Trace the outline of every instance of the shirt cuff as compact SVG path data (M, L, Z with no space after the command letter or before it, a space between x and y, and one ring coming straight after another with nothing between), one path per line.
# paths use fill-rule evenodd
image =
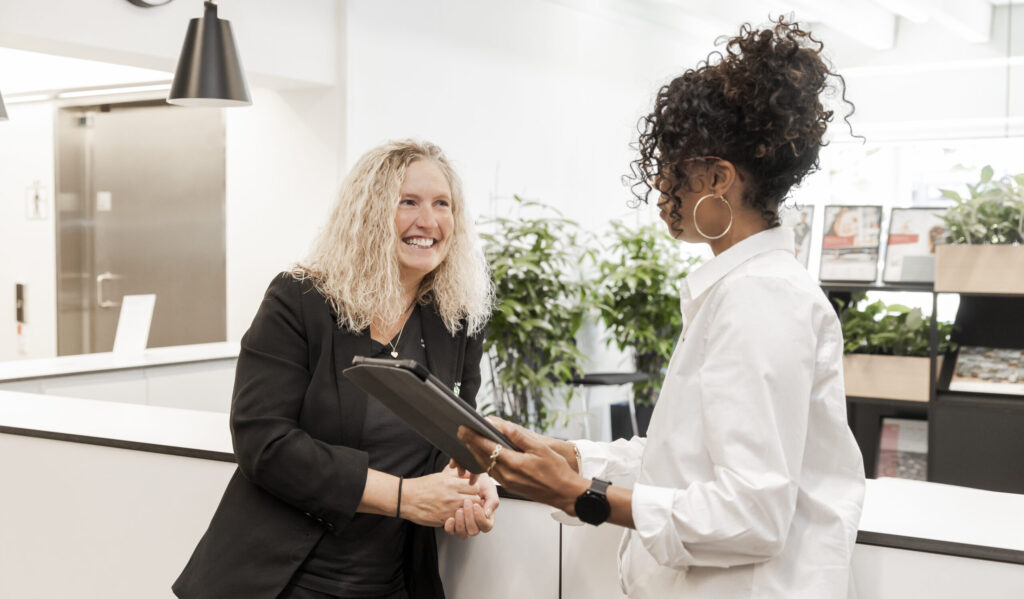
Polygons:
M687 566L692 559L677 534L674 524L674 509L676 489L647 485L637 483L633 489L631 510L637 535L644 547L659 564L678 568Z
M602 444L588 440L578 440L573 441L580 453L580 475L584 478L588 479L598 477L604 472L607 462L606 456L607 452Z

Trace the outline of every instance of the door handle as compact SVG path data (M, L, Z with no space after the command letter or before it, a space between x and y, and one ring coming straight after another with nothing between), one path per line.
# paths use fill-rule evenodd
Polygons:
M115 307L119 304L113 301L104 299L103 288L103 283L108 280L120 279L122 277L109 272L105 272L96 277L96 298L98 307L106 309Z

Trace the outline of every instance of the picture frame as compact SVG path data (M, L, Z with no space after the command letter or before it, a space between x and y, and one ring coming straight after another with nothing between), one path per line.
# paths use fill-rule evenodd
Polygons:
M794 251L796 257L804 267L808 268L812 240L814 209L813 205L795 205L784 208L781 215L782 225L792 229L794 236Z
M1024 396L1024 349L1015 349L980 346L960 346L957 352L954 368L948 387L949 391L955 391Z
M880 232L883 209L882 205L826 205L824 209L824 220L819 278L822 282L843 282L872 283L876 281L878 276L878 261L880 253Z
M890 477L914 480L927 480L928 443L928 421L924 420L884 417L882 421L877 452L875 478Z
M948 227L940 216L946 212L946 208L924 207L911 207L907 208L892 208L890 215L883 273L883 283L935 283L935 272L936 247L940 244Z

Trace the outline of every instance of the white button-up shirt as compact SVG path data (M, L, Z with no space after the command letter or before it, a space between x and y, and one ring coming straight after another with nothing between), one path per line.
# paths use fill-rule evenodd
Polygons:
M865 491L862 457L847 424L842 365L843 341L838 318L818 285L794 257L792 231L776 227L746 238L687 276L680 294L685 326L669 365L646 437L602 443L579 441L583 476L610 479L615 485L633 487L632 513L637 529L626 531L618 554L623 591L634 599L697 598L784 598L829 599L846 597L851 586L850 565Z

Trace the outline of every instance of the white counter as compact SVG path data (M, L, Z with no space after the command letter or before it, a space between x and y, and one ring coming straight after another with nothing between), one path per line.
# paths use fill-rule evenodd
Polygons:
M943 484L888 478L867 481L867 491L860 527L860 531L1020 551L1024 551L1024 495L994 492Z
M149 349L139 354L99 353L0 363L0 391L17 391L37 394L184 409L228 413L239 344L225 342Z
M170 596L169 587L204 530L233 469L227 414L0 391L0 480L6 489L0 496L0 597L69 596L105 599ZM1024 598L1024 497L913 481L883 479L870 481L853 568L860 599L955 598L970 596L1004 599ZM441 568L450 599L476 599L484 588L491 598L612 599L619 597L615 558L620 529L607 525L596 528L561 526L549 517L553 509L536 503L506 499L498 517L498 529L485 538L462 542L440 535ZM514 575L515 584L495 579L495 571ZM51 576L56 566L64 575Z
M68 398L0 390L0 431L23 433L39 433L32 436L82 438L83 442L108 441L107 445L144 449L175 448L223 455L225 459L234 459L227 413L221 413L75 398Z
M139 354L119 354L108 352L0 362L0 381L17 381L36 378L60 376L176 364L237 358L239 351L239 342L218 342L212 343L175 346L148 349Z

